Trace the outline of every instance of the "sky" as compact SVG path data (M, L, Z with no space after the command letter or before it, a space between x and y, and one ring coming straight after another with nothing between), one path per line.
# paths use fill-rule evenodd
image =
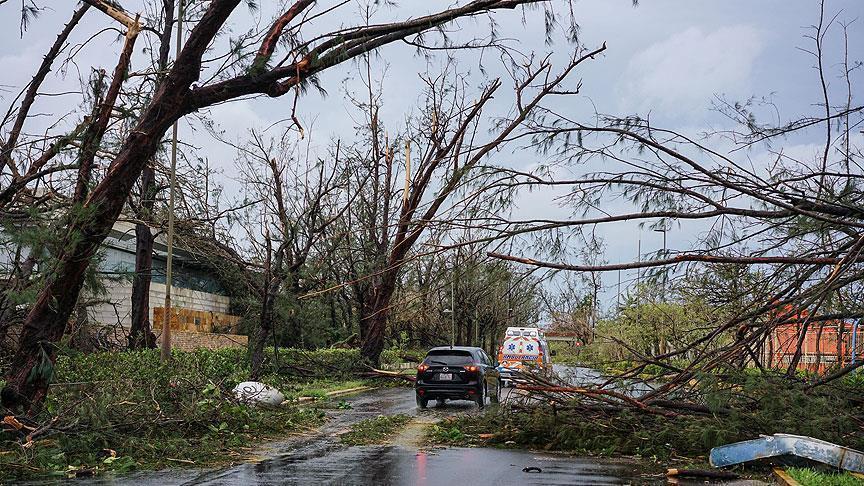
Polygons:
M606 44L608 49L597 59L580 68L575 79L582 79L582 95L565 101L561 110L579 119L589 119L595 111L614 114L649 114L655 124L695 135L705 130L726 128L729 122L710 108L715 95L741 101L752 95L770 96L777 106L780 120L818 113L818 80L811 56L800 48L811 46L805 36L818 20L818 1L753 0L701 1L643 0L635 7L630 0L576 0L572 4L582 44L589 48ZM111 71L122 44L115 32L101 30L112 23L99 13L91 10L73 36L73 46L96 34L93 40L80 48L73 61L52 72L43 91L58 94L40 99L26 130L37 133L53 126L73 125L76 117L68 115L80 102L80 80L95 66ZM21 36L17 1L0 4L0 107L5 111L19 90L25 86L53 39L76 5L74 1L57 1L50 4ZM313 129L314 144L322 148L334 137L352 138L355 113L345 95L360 90L357 63L347 63L320 76L328 95L322 96L312 89L297 102L301 123ZM373 59L373 71L385 73L382 119L388 126L401 126L420 94L418 73L443 65L440 56L429 61L404 44L398 43L382 48ZM550 54L553 64L559 65L574 52L559 28L547 42L541 11L513 11L496 13L497 32L523 53ZM251 128L263 129L289 117L294 97L288 96L275 100L267 98L241 100L209 109L208 114L228 139L242 140ZM609 262L633 261L639 245L645 254L661 249L663 235L631 224L615 224L596 229L605 242L604 259ZM222 172L226 188L236 188L235 150L214 140L188 120L181 123L181 136ZM849 33L850 59L864 59L864 2L857 0L826 0L826 12L853 23ZM546 190L527 193L519 197L513 215L519 219L569 217L576 208L562 207L554 199L561 194ZM377 21L409 18L450 6L454 1L400 1L394 7L378 7L373 18ZM460 52L457 67L478 87L502 72L494 56L483 58L484 73L480 70L479 52ZM270 20L281 3L262 1L259 13L239 7L229 22L236 33ZM667 234L669 249L686 249L705 227L689 224L672 227ZM360 2L353 2L315 27L323 31L358 21ZM499 155L503 163L523 170L545 163L541 155L524 150ZM450 32L457 41L488 34L488 19L463 21ZM843 41L837 30L828 39L828 70L836 76ZM815 150L819 134L812 132L790 142L802 153ZM614 301L617 275L604 276L604 299ZM129 11L146 13L141 0L120 2ZM565 23L569 7L564 2L553 1L557 14ZM511 101L503 95L492 108L505 111ZM839 96L840 80L830 78L829 92ZM337 2L317 2L319 11ZM624 275L625 282L632 281L635 275Z

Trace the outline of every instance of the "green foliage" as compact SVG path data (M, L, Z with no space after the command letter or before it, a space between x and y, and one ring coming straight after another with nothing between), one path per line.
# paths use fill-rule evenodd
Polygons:
M646 413L629 409L600 411L575 407L555 410L541 406L517 413L491 411L483 415L455 417L442 422L432 435L432 439L445 444L462 445L475 442L478 434L495 433L493 443L502 444L509 441L520 447L538 448L607 454L622 454L664 458L675 456L696 457L705 456L712 447L736 441L751 439L763 434L786 433L809 436L858 449L864 448L864 431L858 425L864 417L858 404L864 393L864 388L848 380L838 387L806 392L797 383L750 373L714 381L698 391L702 402L714 412L710 414L681 414L671 417ZM464 435L451 433L455 429Z
M273 374L281 376L287 376L326 377L339 380L352 378L361 361L359 349L321 349L313 351L292 348L280 349L274 353L273 348L266 348L265 353L265 374Z
M454 445L466 445L466 435L461 430L458 425L454 425L451 421L445 420L442 424L434 425L429 432L429 436L434 440L438 442Z
M37 439L32 447L22 448L16 437L0 436L0 481L37 475L52 474L59 476L174 466L189 461L199 464L213 464L242 458L237 453L260 437L273 436L322 422L323 416L319 410L288 407L270 408L247 406L234 400L231 389L249 376L248 359L244 348L173 353L170 363L161 363L158 350L87 354L66 351L58 358L54 369L57 379L36 422L47 423L56 417L52 428L62 432L47 438ZM347 376L360 357L356 350L278 350L278 360L270 348L264 382L279 388L289 396L355 387L366 383L358 381L338 381L339 376ZM293 370L291 375L278 370Z
M787 471L792 478L799 482L803 486L860 486L864 481L848 473L828 472L821 472L808 468L788 468Z
M582 355L583 346L576 346L570 343L554 341L550 341L549 345L551 351L555 352L555 355L552 359L553 363L557 364L578 365L582 364L585 359Z
M406 361L420 363L428 350L420 348L409 348L406 342L403 341L388 348L382 351L380 358L381 365L394 365L406 362Z
M406 415L400 414L398 415L380 415L376 418L364 420L354 425L351 431L342 435L340 439L343 444L350 445L365 445L381 443L394 434L412 419Z

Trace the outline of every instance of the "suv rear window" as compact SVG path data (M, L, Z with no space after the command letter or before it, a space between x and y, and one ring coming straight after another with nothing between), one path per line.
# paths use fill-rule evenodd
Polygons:
M465 351L447 350L440 351L433 351L427 354L424 363L428 364L447 365L452 365L456 366L469 364L473 363L474 359L470 352Z

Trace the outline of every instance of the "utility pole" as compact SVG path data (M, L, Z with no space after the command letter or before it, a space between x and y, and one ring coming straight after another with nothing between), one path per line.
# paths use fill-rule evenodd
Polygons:
M663 252L662 254L664 259L666 258L667 250L666 237L667 229L664 221L663 229L654 229L655 232L661 232L663 235ZM658 351L662 354L665 354L667 350L667 340L664 334L661 332ZM664 270L664 273L662 283L662 300L665 304L666 298L666 274Z
M166 291L164 305L164 314L162 334L161 361L168 361L171 357L171 339L172 305L171 299L173 272L173 244L175 216L176 167L178 134L178 121L174 121L172 132L169 201L166 270ZM183 10L184 6L183 0L179 0L178 4L177 29L176 42L177 40L175 63L182 49Z
M641 323L641 275L642 271L641 268L637 268L637 277L636 300L636 323L638 329ZM641 263L641 230L640 228L637 243L637 263Z
M663 246L662 257L665 259L667 256L667 230L665 223L662 229L654 229L655 232L663 233ZM663 296L664 302L666 295L666 275L664 271L663 282Z
M637 241L637 263L641 263L641 229ZM640 285L641 285L641 277L642 269L637 267L637 292Z

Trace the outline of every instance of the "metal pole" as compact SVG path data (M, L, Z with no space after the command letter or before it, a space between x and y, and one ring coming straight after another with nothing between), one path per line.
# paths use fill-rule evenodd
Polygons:
M641 320L641 275L642 271L640 267L637 270L636 309L636 322L637 328L640 328ZM641 263L641 231L640 229L637 244L637 263Z
M663 228L663 251L664 259L667 255L667 229Z
M667 230L664 225L663 234L663 259L667 258ZM663 284L664 300L665 300L667 273L664 271Z
M640 231L637 242L637 263L641 263L641 231ZM637 272L637 290L641 283L641 277L642 269L638 267Z
M663 235L663 247L662 258L666 259L667 255L667 230L665 226L661 229L655 229L654 232L661 232ZM665 271L664 273L662 284L663 296L664 302L666 295L666 289L667 275Z
M177 156L178 122L174 122L172 130L172 138L168 221L166 271L166 291L164 305L164 314L162 335L161 358L163 362L171 358L171 339L172 305L171 299L173 272L173 244L175 215L176 165ZM178 1L177 33L176 38L177 42L175 63L179 57L182 45L183 0Z

